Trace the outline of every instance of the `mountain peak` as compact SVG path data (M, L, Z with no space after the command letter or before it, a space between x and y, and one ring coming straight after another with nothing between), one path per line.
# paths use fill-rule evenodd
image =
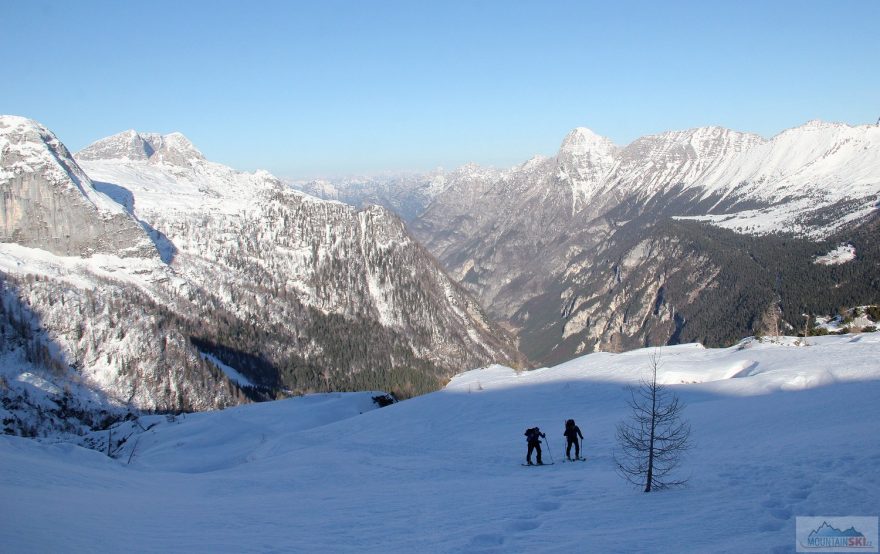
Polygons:
M485 167L473 162L469 162L451 171L450 176L454 178L469 177L478 177L482 178L500 175L500 172L493 167Z
M594 150L607 151L615 149L615 145L608 139L600 135L585 127L577 127L568 133L561 145L560 152L576 155L584 155Z
M195 161L205 159L201 152L180 131L164 135L156 133L141 133L134 130L129 130L99 140L79 151L75 157L82 160L123 160L146 161L188 167Z
M154 147L135 130L128 130L97 141L93 143L77 153L77 158L85 160L103 160L114 159L145 160L150 158L154 152Z
M92 190L90 180L72 158L69 151L51 131L38 122L24 117L0 115L0 179L12 179L25 173L44 173L54 183L63 183L80 189L87 194Z
M817 119L812 119L803 124L801 127L806 128L817 128L838 127L843 125L839 123L829 122L823 120Z
M578 127L569 132L563 141L557 156L557 178L571 186L572 194L572 210L576 210L579 203L584 201L600 190L604 182L605 177L612 166L619 149L615 144L608 139L599 135L587 128Z
M206 160L203 155L192 143L186 136L179 132L174 132L161 137L161 146L156 151L150 161L156 163L166 163L171 165L184 166L190 166L193 162Z
M523 171L530 171L540 167L543 164L548 161L548 157L541 155L536 155L526 161L514 168Z
M42 127L39 123L31 119L22 116L12 115L0 115L0 128L31 127Z
M27 118L0 116L0 184L4 191L4 205L0 218L3 223L0 233L0 242L14 242L26 247L37 248L65 256L75 255L88 256L95 252L112 253L124 256L151 257L155 251L140 225L123 207L98 190L58 138L44 126Z
M773 137L774 140L783 137L793 137L814 136L832 134L840 134L847 135L852 132L859 133L859 126L854 126L844 123L836 122L832 122L816 119L812 119L801 125L784 130ZM868 126L863 127L868 129Z

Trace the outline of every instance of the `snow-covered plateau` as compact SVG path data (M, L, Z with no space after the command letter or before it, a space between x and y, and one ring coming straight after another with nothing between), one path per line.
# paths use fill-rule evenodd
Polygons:
M5 500L0 525L0 543L4 552L622 552L794 552L796 516L876 515L880 501L880 447L877 402L880 391L880 332L804 339L748 340L727 349L706 349L696 344L584 356L558 366L521 373L498 365L458 374L443 390L375 410L368 393L316 395L176 417L148 416L116 426L112 432L129 436L115 457L61 442L0 436L0 493ZM687 404L683 414L692 426L693 447L684 457L681 472L688 486L645 495L614 472L615 426L629 415L626 386L644 376L659 351L659 377ZM574 417L584 434L585 463L563 463L563 422ZM536 425L547 433L544 456L553 466L520 467L527 450L522 431Z

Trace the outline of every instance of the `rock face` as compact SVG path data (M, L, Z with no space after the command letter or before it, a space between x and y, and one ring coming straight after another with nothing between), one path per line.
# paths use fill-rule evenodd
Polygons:
M493 318L507 323L517 331L524 354L543 363L557 362L591 350L618 350L694 337L725 342L737 332L750 333L753 314L732 328L706 333L693 310L719 286L716 280L725 270L715 237L709 246L692 238L701 221L745 234L792 233L819 241L846 231L875 212L880 198L880 128L812 122L769 139L712 126L643 137L622 148L584 128L575 129L565 138L555 158L536 158L509 171L492 172L471 165L447 176L447 187L411 225L414 234L439 258L449 272L478 297ZM773 298L764 296L753 304L767 310ZM677 226L665 225L670 216L682 220ZM730 325L719 318L718 327Z
M50 131L33 121L11 116L1 116L0 121L0 223L0 240L47 250L58 255L73 256L88 256L94 253L116 253L126 256L147 256L155 254L155 249L140 225L120 206L95 189L91 181L73 159L67 150Z

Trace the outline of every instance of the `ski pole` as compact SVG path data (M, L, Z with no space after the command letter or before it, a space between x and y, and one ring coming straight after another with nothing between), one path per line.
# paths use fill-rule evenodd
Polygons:
M555 461L552 455L552 453L549 444L550 441L548 440L544 442L547 447L548 454L550 454L551 462L551 463L555 463Z

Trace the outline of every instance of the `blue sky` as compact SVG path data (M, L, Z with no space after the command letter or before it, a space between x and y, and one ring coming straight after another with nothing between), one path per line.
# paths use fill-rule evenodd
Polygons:
M877 122L880 107L880 1L738 1L720 2L456 1L182 1L0 0L0 48L3 54L0 112L33 118L48 126L74 152L97 139L128 129L155 132L183 131L208 158L243 170L267 169L278 175L297 178L453 167L469 162L507 167L539 154L552 155L569 129L584 125L622 145L644 134L717 124L769 137L813 118L857 124Z

